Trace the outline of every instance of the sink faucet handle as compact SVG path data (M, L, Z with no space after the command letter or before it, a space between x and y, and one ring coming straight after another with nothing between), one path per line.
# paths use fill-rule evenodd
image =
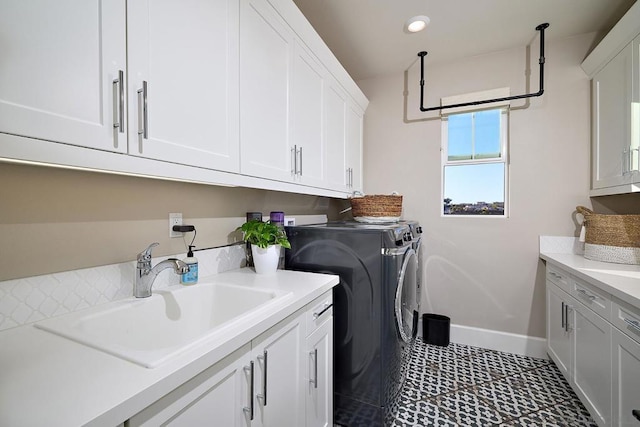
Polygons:
M146 249L137 255L137 260L140 261L150 261L151 259L151 255L153 248L159 245L159 243L157 242L153 242L155 243L150 244Z

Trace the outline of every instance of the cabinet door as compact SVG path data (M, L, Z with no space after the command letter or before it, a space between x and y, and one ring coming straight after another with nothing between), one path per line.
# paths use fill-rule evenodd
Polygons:
M118 75L126 73L126 55L125 0L62 0L53 2L45 0L3 0L0 4L0 39L3 45L0 72L0 132L111 151L126 152L126 133L113 125L119 123L120 109L125 108L124 101L120 103L120 93L125 93Z
M231 0L210 1L204 0L187 0L178 2L167 0L142 0L128 2L129 112L129 152L134 155L214 169L237 172L239 168L238 80L239 66L238 38L239 10L238 2Z
M633 154L630 150L631 138L631 109L633 44L629 44L626 48L615 57L599 72L593 77L592 140L592 188L597 189L629 183L631 179L630 164Z
M632 180L635 183L640 183L640 34L632 42L632 46L633 52L632 57L633 65L632 88L631 121L631 145L630 156Z
M348 189L349 173L346 161L346 139L347 96L343 89L333 79L328 82L325 98L325 121L326 149L327 159L326 163L327 185L333 190L343 191Z
M306 338L306 354L308 362L306 388L306 427L333 427L333 421L333 320L329 318Z
M572 339L570 327L567 323L567 318L570 314L570 309L566 302L570 297L551 282L547 280L546 285L547 308L546 319L546 324L548 353L569 383L571 379L572 343Z
M633 426L640 425L640 421L634 416L632 411L637 410L640 415L640 344L631 339L616 329L613 329L613 350L612 354L613 368L613 393L612 397L613 405L613 425L620 426Z
M246 427L250 426L249 414L244 409L249 407L249 384L250 376L247 368L250 366L250 344L247 344L224 359L206 370L133 417L128 422L128 427L143 426L182 426L186 427L212 425L236 427Z
M289 87L293 46L293 35L287 25L266 0L242 0L240 19L240 76L241 170L243 174L291 182L295 174L293 158L295 153L290 152L289 116L290 96Z
M586 307L574 300L573 309L574 316L572 320L574 349L573 354L573 368L572 373L574 389L585 405L596 422L601 426L611 426L611 394L612 390L611 367L611 339L612 333L610 324Z
M292 107L291 111L292 119L292 140L297 156L294 163L297 180L306 185L321 187L325 184L324 173L324 160L325 156L323 130L324 70L316 58L302 45L300 41L296 41L293 66L292 93Z
M346 128L347 128L346 137L347 166L349 169L349 179L350 191L358 191L363 192L362 179L362 163L363 113L353 105L347 107Z
M305 421L305 406L302 387L304 360L302 356L304 339L303 317L298 316L292 320L265 333L252 342L252 354L255 365L254 390L254 399L255 415L252 423L253 427L289 426L294 427L303 426Z

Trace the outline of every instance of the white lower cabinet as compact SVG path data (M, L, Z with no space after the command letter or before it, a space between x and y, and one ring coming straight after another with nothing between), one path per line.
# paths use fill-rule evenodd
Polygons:
M308 319L316 313L319 302L326 304L331 302L331 290L305 308L287 318L171 392L131 418L124 424L128 427L147 426L201 426L208 425L236 427L268 427L333 426L332 406L333 352L332 320L330 310L316 317L323 322L320 326L309 327Z
M570 381L571 367L573 349L572 342L572 336L565 320L569 311L569 306L568 301L570 297L548 280L546 292L547 298L547 320L546 324L547 332L547 343L548 353L559 369L568 381Z
M254 417L251 424L253 427L288 426L304 426L305 411L302 390L303 365L304 317L298 316L274 332L268 331L252 342L252 360L254 364Z
M640 344L614 328L612 339L613 349L612 357L613 363L613 421L614 425L623 426L636 426L640 425Z
M306 349L308 364L307 370L308 374L305 383L306 405L306 427L333 427L333 321L330 317L322 323L316 330L309 334L306 340Z
M640 416L640 320L640 310L618 300L602 290L554 267L547 266L547 345L548 353L599 426L640 426L640 418L635 419L633 410Z
M250 364L250 344L246 344L224 359L201 373L130 419L124 424L129 427L140 426L181 426L188 427L193 426L216 425L234 427L248 426L244 408L249 406L250 398L249 393L250 389L248 368Z
M569 321L572 326L573 342L572 385L576 393L587 408L598 425L605 426L611 425L611 338L612 328L609 323L574 299L572 314Z

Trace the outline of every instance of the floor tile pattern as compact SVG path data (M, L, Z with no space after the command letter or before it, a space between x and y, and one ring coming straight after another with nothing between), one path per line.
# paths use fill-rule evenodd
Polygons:
M446 347L429 345L418 339L414 353L409 363L409 373L405 387L394 411L393 427L422 426L499 426L596 427L595 423L551 360L533 358L453 343Z

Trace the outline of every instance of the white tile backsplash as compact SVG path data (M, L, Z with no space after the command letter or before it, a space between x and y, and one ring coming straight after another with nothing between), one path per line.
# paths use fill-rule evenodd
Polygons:
M52 317L132 296L136 262L131 261L123 263L51 274L4 281L0 281L0 331ZM199 270L199 278L242 267L245 261L245 244L237 244L223 247L197 251L193 254L198 258ZM160 289L179 283L179 277L169 269L161 272L155 280L153 288ZM152 261L153 265L169 257L155 257ZM181 259L187 256L184 253L172 256Z

